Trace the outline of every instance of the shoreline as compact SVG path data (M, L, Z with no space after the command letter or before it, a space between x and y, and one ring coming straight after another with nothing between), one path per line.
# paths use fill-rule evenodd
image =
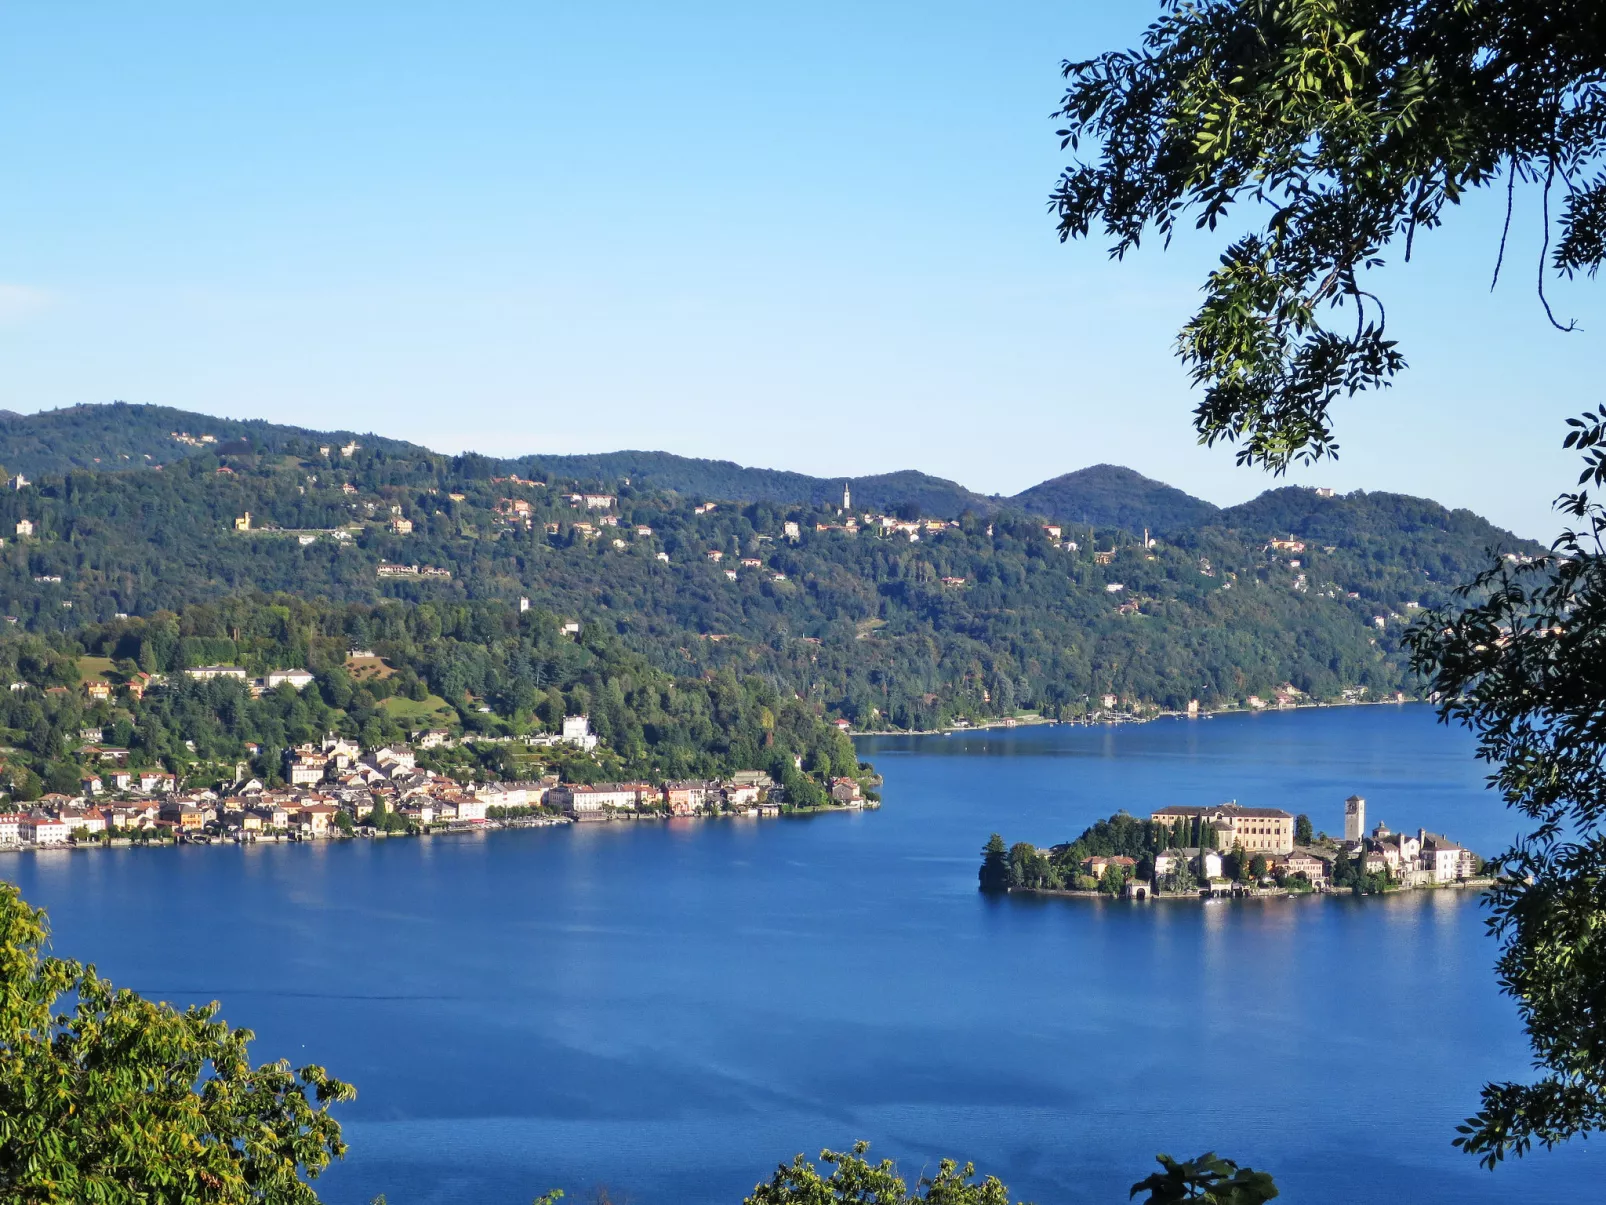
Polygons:
M665 822L674 820L703 821L781 820L790 817L809 817L826 814L850 814L880 810L880 801L867 801L861 807L829 806L795 809L774 814L736 813L707 816L677 816L666 813L619 813L608 815L567 815L491 820L478 824L471 822L429 827L417 832L376 830L328 833L322 836L274 834L242 840L232 836L202 834L207 839L139 840L118 837L112 841L86 840L44 845L0 844L0 855L84 852L115 849L176 849L180 847L322 844L361 840L382 840L474 835L526 829L616 823Z
M1206 894L1201 892L1183 893L1146 893L1142 896L1114 896L1095 890L1032 888L1023 887L985 894L1003 898L1013 896L1074 899L1128 903L1177 902L1202 904L1224 899L1231 902L1299 898L1357 898L1357 893L1347 889L1331 890L1290 891L1284 888L1277 888ZM1395 887L1381 892L1363 893L1359 898L1375 896L1399 896L1448 890L1484 892L1496 886L1496 880L1489 878L1477 878L1418 887Z
M1002 719L930 730L912 729L846 730L849 738L936 736L1043 726L1094 727L1115 727L1127 724L1147 723L1162 719L1200 720L1226 716L1275 714L1308 710L1425 704L1429 701L1412 697L1401 700L1387 699L1301 703L1260 708L1240 707L1222 708L1193 714L1186 711L1163 710L1151 715L1122 715L1102 713L1109 718L1057 720L1038 716L1018 717L1011 721Z

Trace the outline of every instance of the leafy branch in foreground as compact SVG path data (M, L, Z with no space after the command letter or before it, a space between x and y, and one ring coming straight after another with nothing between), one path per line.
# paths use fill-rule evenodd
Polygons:
M1544 293L1546 274L1593 274L1606 254L1606 7L1589 0L1166 0L1139 47L1064 65L1062 148L1094 148L1095 158L1066 168L1051 199L1062 240L1085 237L1099 225L1121 258L1152 229L1166 244L1189 216L1198 229L1261 224L1231 241L1206 286L1204 303L1180 335L1180 356L1205 391L1194 418L1202 442L1237 442L1239 460L1280 470L1336 452L1328 408L1340 397L1385 384L1405 366L1367 276L1399 242L1408 262L1417 234L1436 227L1469 189L1505 184L1508 226L1493 257L1498 279L1516 187L1527 185L1541 193L1545 240L1537 275L1540 304L1559 328ZM1552 252L1552 192L1562 195Z
M935 1177L921 1177L912 1193L891 1159L872 1163L864 1157L870 1145L860 1140L850 1152L822 1151L819 1159L832 1168L825 1177L799 1153L790 1164L781 1164L768 1183L757 1185L745 1205L1009 1205L1009 1190L993 1175L977 1181L973 1165L942 1159ZM1212 1151L1184 1164L1164 1155L1157 1156L1163 1170L1132 1186L1130 1197L1148 1191L1143 1205L1177 1205L1189 1201L1202 1205L1261 1205L1279 1195L1271 1176L1216 1157Z
M1535 1141L1546 1147L1606 1125L1606 757L1606 508L1588 492L1606 484L1606 407L1573 420L1565 445L1585 453L1579 492L1562 495L1557 507L1577 521L1546 557L1501 559L1461 592L1472 603L1459 613L1433 612L1408 635L1413 664L1439 694L1441 718L1465 724L1478 735L1478 756L1497 767L1489 780L1534 828L1496 859L1500 879L1489 897L1490 929L1502 945L1497 969L1502 989L1516 1000L1542 1076L1535 1084L1499 1083L1484 1087L1480 1112L1462 1125L1456 1144L1492 1167L1509 1154L1524 1155Z
M354 1090L315 1065L293 1070L284 1062L252 1067L246 1050L253 1034L216 1019L217 1005L180 1011L113 986L91 967L43 955L47 934L43 913L26 905L14 884L0 883L0 1199L24 1204L91 1201L108 1205L185 1205L196 1203L313 1205L318 1199L307 1182L346 1151L328 1105L354 1098ZM52 1015L65 996L71 1011Z
M1179 1162L1166 1155L1156 1157L1163 1170L1132 1186L1131 1197L1147 1190L1146 1205L1171 1205L1184 1202L1195 1202L1199 1205L1260 1205L1280 1195L1271 1176L1217 1157L1213 1151L1188 1162Z

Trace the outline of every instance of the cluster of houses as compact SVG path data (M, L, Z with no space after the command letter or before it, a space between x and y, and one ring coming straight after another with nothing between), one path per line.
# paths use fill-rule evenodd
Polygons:
M23 812L0 814L0 847L50 847L105 834L154 833L175 839L252 841L273 837L316 839L360 829L373 813L388 813L420 829L441 825L467 827L486 825L490 809L542 809L551 819L601 820L618 814L688 816L727 813L763 816L779 814L782 792L766 772L738 771L727 780L577 784L559 782L555 774L537 780L464 785L418 765L411 746L389 746L365 751L348 739L332 735L319 743L300 746L285 755L285 785L271 788L237 768L240 780L218 790L181 791L172 773L118 769L84 782L81 796L47 795ZM594 749L597 740L584 717L568 717L564 733L547 739ZM831 782L832 801L846 808L866 806L858 782L842 777ZM443 735L429 731L421 744Z
M1207 807L1173 806L1152 811L1151 822L1198 838L1199 845L1177 845L1154 855L1152 881L1135 880L1137 860L1127 856L1094 856L1082 860L1081 872L1098 879L1113 865L1127 873L1126 895L1144 899L1161 884L1183 871L1201 894L1230 894L1243 888L1224 877L1224 858L1232 852L1265 858L1268 879L1301 875L1319 892L1332 884L1334 864L1341 856L1353 862L1358 857L1365 874L1387 873L1392 884L1407 888L1443 886L1469 880L1477 874L1481 861L1472 851L1442 835L1420 829L1414 834L1393 831L1379 823L1369 835L1364 833L1365 800L1355 795L1346 801L1346 838L1301 846L1295 843L1295 817L1281 809L1245 807L1230 803Z
M314 681L314 675L305 669L295 668L273 670L262 676L251 676L244 667L215 664L182 670L183 675L197 681L209 681L219 679L234 679L244 683L254 698L285 684L299 692ZM165 675L136 672L122 686L131 697L141 698L146 690L165 681ZM83 686L90 701L109 701L118 693L119 686L104 678L94 678ZM99 730L86 730L84 740L99 741ZM16 682L9 688L14 691L27 689L28 683Z

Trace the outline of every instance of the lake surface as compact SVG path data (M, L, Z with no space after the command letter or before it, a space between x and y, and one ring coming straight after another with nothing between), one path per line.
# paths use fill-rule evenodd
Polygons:
M782 1159L865 1138L913 1175L950 1153L1003 1177L1017 1200L1120 1203L1160 1151L1188 1157L1209 1149L1274 1172L1289 1202L1568 1202L1598 1198L1598 1155L1584 1142L1485 1172L1448 1145L1485 1079L1524 1076L1528 1062L1513 1007L1497 994L1477 900L1459 891L1380 898L1141 904L982 898L974 888L979 852L990 832L1049 845L1117 809L1227 800L1309 813L1318 829L1341 831L1343 797L1366 795L1369 822L1441 830L1489 854L1515 831L1462 733L1438 727L1425 707L1376 707L864 742L886 779L881 812L795 819L597 825L391 842L3 855L0 870L50 911L59 953L91 959L116 981L179 1003L221 1000L228 1020L257 1030L256 1056L321 1062L360 1089L340 1114L352 1154L318 1183L326 1202L523 1202L552 1186L582 1200L601 1183L635 1203L737 1202Z

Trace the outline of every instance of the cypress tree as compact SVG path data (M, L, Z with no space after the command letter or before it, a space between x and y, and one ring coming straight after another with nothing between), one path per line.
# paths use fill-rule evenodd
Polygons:
M985 892L1003 892L1008 890L1010 878L1010 871L1007 846L1000 834L993 833L984 848L982 865L979 871L979 889Z

